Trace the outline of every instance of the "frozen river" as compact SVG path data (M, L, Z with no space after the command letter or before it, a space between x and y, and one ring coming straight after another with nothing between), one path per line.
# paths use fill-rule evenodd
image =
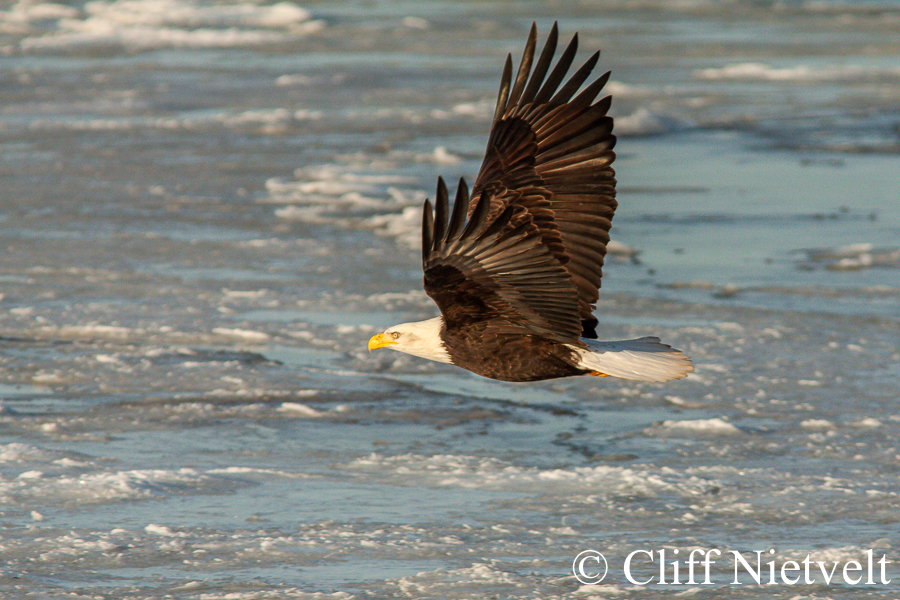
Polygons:
M573 3L375 2L322 3L125 0L55 4L33 0L0 10L0 598L132 599L615 598L896 598L900 587L900 82L900 8L893 2L622 1ZM505 54L518 58L533 19L542 38L556 19L563 39L580 32L580 62L601 47L616 119L619 202L598 310L602 339L658 335L695 359L696 373L667 385L591 378L508 385L395 352L366 352L367 338L393 323L429 318L437 310L422 290L418 248L420 212L438 177L473 179L480 165ZM708 585L658 585L659 565L637 554L629 580L623 566L638 549L685 560L692 549L720 551ZM757 550L776 565L776 584L734 583L735 551L755 561ZM588 548L605 554L610 572L601 585L584 585L573 576L572 559ZM847 583L840 569L852 560L866 567L867 552L886 558L888 583ZM789 585L779 569L808 557L838 572Z

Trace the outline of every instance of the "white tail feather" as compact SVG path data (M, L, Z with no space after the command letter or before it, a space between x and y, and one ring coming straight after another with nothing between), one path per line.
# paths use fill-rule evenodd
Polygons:
M577 366L611 376L639 381L660 382L683 378L694 370L690 359L679 351L663 343L657 337L643 337L638 339L619 341L603 341L581 338L581 341L587 345L587 349L570 346L581 357Z

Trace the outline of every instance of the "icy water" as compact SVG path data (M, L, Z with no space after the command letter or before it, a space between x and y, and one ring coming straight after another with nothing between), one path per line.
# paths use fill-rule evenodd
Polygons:
M33 0L0 8L0 598L206 599L493 598L896 598L900 589L900 226L900 8L893 2L748 2L324 3L123 0L54 4ZM436 311L422 291L417 244L421 201L433 192L436 176L473 178L480 163L503 59L519 54L532 19L544 36L556 18L564 40L579 30L583 59L601 47L617 122L620 201L598 311L606 339L655 334L694 357L697 369L688 379L663 385L593 378L524 385L491 382L449 366L364 347L371 334L397 322L428 318ZM572 559L589 548L605 554L610 574L597 586L573 577ZM735 575L736 551L756 565L756 552L775 565L777 581ZM686 556L719 550L706 585L701 564L688 584ZM866 568L867 552L886 559L886 579L859 577L852 560ZM659 584L659 552L681 567L679 585ZM810 581L792 582L806 556L814 563Z

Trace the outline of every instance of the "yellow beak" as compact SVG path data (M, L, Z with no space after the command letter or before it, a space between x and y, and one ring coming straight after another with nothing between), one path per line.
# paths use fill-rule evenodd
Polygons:
M368 349L370 352L375 349L386 347L392 345L396 345L396 342L385 339L384 333L379 333L371 338L368 343Z

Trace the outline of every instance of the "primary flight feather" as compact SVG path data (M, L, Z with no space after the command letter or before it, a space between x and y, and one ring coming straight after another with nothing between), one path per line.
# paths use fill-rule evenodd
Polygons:
M460 179L451 215L447 185L439 178L434 207L426 200L423 214L422 251L425 290L438 306L442 316L420 322L400 324L372 337L368 350L385 347L421 357L456 365L488 378L509 381L532 381L587 374L659 382L682 378L694 369L689 358L653 337L611 342L597 342L595 308L611 222L616 208L613 121L608 115L611 96L595 101L609 77L608 71L585 86L599 57L598 51L565 82L577 48L577 33L550 70L559 37L555 23L535 63L537 31L533 24L518 71L513 78L512 56L507 57L485 157L470 196L465 180Z

